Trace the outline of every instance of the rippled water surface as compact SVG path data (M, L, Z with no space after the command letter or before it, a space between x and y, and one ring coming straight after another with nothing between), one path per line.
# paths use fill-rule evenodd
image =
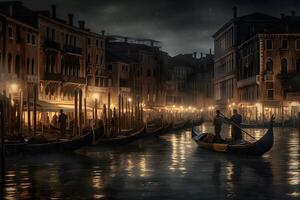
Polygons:
M240 199L276 199L280 200L287 199L300 199L300 192L299 135L296 130L275 128L275 142L272 150L262 157L244 157L214 153L200 149L191 139L190 129L171 133L158 137L144 138L127 145L111 147L87 147L74 153L61 155L20 156L7 158L7 171L5 185L2 191L5 199L134 199ZM258 138L263 134L265 130L247 130ZM209 124L205 124L198 128L208 131L212 128ZM223 136L229 131L224 130Z

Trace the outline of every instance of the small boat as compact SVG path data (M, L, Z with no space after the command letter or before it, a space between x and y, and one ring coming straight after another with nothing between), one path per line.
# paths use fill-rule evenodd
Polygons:
M16 143L6 143L5 146L5 150L6 154L10 155L13 154L31 154L52 153L56 153L61 152L61 153L73 151L78 149L84 146L90 145L92 142L94 137L93 132L94 131L89 130L87 133L81 136L72 138L73 139L62 139L44 142L45 143L28 143L24 142Z
M240 144L218 143L211 143L205 142L202 140L206 137L207 133L198 133L193 127L192 132L192 138L201 148L206 149L217 152L229 153L247 155L260 156L267 152L272 148L274 141L273 131L273 127L272 122L270 126L265 135L258 140L252 143L248 142L245 142L244 144Z
M122 144L131 142L146 135L146 128L144 125L141 129L129 135L122 136L118 136L113 138L100 138L96 141L95 142L96 145L101 144L105 145Z
M151 136L158 135L164 132L164 124L162 123L161 125L157 127L157 125L149 126L147 124L146 129L147 136L148 135L153 135Z

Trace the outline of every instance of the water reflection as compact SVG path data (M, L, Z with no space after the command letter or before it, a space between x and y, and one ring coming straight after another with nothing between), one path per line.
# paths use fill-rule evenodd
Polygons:
M242 157L215 153L200 149L190 138L190 130L173 133L156 138L147 138L124 146L108 147L89 147L73 154L25 157L8 158L7 172L4 193L5 199L76 199L80 198L85 199L187 199L252 199L256 198L281 200L286 199L299 199L300 192L299 149L299 134L294 130L275 129L275 141L274 148L261 158L251 157ZM248 129L257 139L264 134L265 130ZM207 123L198 128L210 133L214 128ZM228 138L230 131L230 127L224 127L222 135Z

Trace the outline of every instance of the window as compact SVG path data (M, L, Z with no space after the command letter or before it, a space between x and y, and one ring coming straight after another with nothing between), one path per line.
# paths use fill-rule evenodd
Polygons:
M10 27L8 29L8 36L11 38L13 38L13 29L14 28Z
M267 96L269 100L273 100L274 98L274 90L272 89L268 90L267 91Z
M27 58L27 74L30 74L30 60L31 59Z
M90 54L88 54L88 58L87 59L89 65L90 63Z
M266 70L267 72L271 72L272 74L273 70L273 63L271 59L268 59L266 65Z
M21 68L20 63L20 56L18 55L16 55L15 66L15 73L16 73L19 78L20 76L20 66Z
M149 70L147 70L147 76L150 77L151 75L151 71Z
M295 48L299 50L300 48L300 39L297 39L295 43Z
M32 35L32 44L35 45L36 44L36 40L35 35Z
M266 49L271 50L269 49L273 49L272 42L273 41L269 39L267 40L266 41Z
M96 47L100 46L99 45L99 42L97 38L96 43Z
M287 59L283 58L281 61L281 72L282 74L286 74L287 72Z
M34 58L32 58L31 63L31 72L34 76L35 72L35 65Z
M299 57L296 61L296 73L300 73L300 59Z
M281 49L287 49L288 47L288 40L287 39L283 39L281 42Z
M108 66L108 70L112 70L112 65L110 63Z
M20 30L17 30L16 33L16 38L17 42L20 42L21 40L21 35Z
M8 54L8 73L11 73L12 57L12 55L10 54Z
M91 44L91 38L88 38L87 42L90 47Z
M30 43L30 34L28 32L27 37L27 43Z
M96 64L99 64L99 57L100 56L96 55Z

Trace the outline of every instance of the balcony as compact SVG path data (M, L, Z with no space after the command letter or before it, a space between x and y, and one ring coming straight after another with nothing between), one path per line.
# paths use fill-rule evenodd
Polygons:
M275 80L274 75L275 74L265 74L264 77L264 81L267 82L273 82Z
M240 88L256 84L259 84L259 75L255 75L257 76L254 76L244 79L238 81L237 83L237 87Z
M64 45L63 50L64 52L73 54L82 55L82 48L72 46L68 45Z
M59 43L52 40L46 40L44 43L45 50L46 49L50 49L59 50L60 48L60 44Z
M24 80L29 83L38 83L39 81L39 77L36 75L28 75L30 74L24 76Z
M62 77L62 81L65 83L69 83L67 82L71 83L82 84L86 84L86 79L82 77L70 76L63 75Z

